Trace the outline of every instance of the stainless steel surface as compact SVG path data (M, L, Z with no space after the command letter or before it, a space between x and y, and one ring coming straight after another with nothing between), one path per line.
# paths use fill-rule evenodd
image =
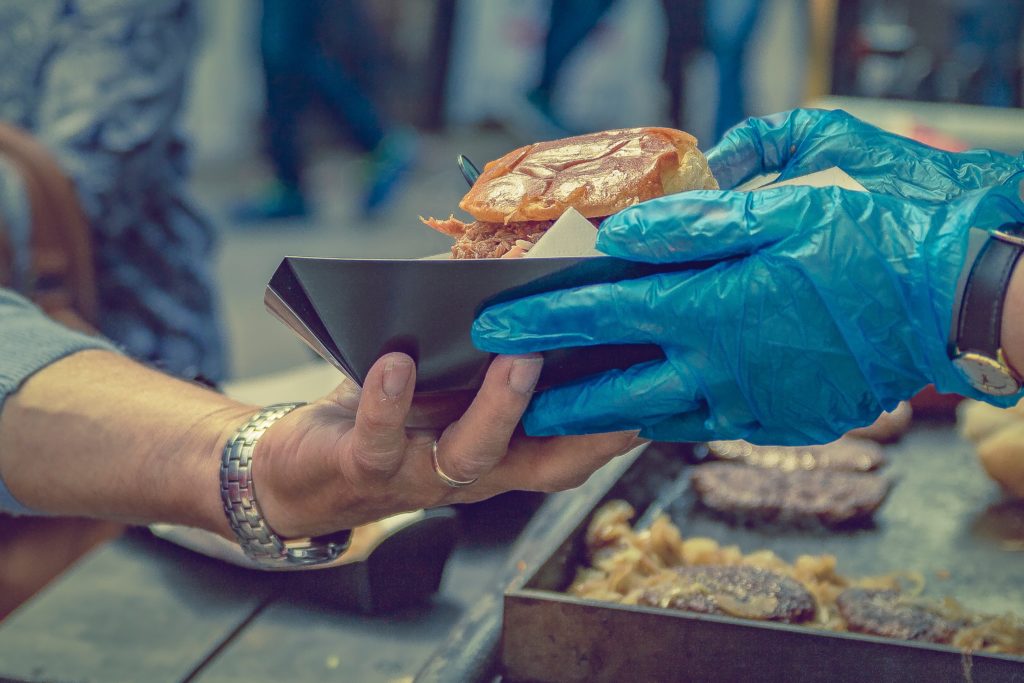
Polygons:
M689 676L701 680L742 680L756 675L759 680L872 680L898 677L902 680L1024 680L1024 658L980 653L968 656L945 646L822 631L814 629L583 600L562 594L582 558L584 518L576 530L547 560L527 569L506 594L503 660L511 679L562 681L620 680L628 672L631 681ZM687 478L667 470L662 489L653 495L650 488L623 488L609 497L627 497L645 520L648 506L660 507L672 517L686 537L710 537L725 545L737 544L745 553L768 548L790 562L802 554L834 554L840 573L852 576L908 571L920 573L927 581L926 596L954 596L969 608L998 615L1010 610L1024 616L1024 582L1020 582L1024 536L1024 503L1002 500L997 486L984 475L970 447L958 437L951 425L918 424L900 443L888 449L890 465L882 471L898 481L873 525L836 533L737 527L702 510L691 493L672 485Z
M628 453L609 462L578 488L549 496L517 538L503 566L493 573L491 589L473 601L471 609L465 612L416 675L414 683L465 683L469 681L491 681L496 663L501 634L502 614L502 594L509 582L524 573L531 562L548 556L560 542L575 526L578 519L589 511L616 483L646 449L649 444L643 444Z

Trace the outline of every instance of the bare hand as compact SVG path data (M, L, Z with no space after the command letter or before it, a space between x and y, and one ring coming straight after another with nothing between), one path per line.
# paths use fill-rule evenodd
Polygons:
M557 491L578 486L612 458L636 446L636 431L581 436L529 438L516 428L530 400L542 363L539 355L496 356L481 388L459 417L441 432L428 428L455 407L461 409L459 401L414 398L415 367L408 355L393 353L381 357L369 371L362 391L351 382L344 382L330 395L283 418L268 431L257 447L253 473L258 501L271 527L284 537L305 537L353 527L408 510L481 500L509 490ZM432 446L436 438L438 465L452 480L478 480L465 488L448 487L432 469Z

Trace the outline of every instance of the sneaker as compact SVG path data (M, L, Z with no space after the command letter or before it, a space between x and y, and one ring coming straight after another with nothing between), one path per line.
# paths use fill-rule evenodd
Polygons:
M534 89L526 95L526 101L536 112L543 120L544 125L550 128L550 132L556 133L563 137L571 134L571 129L561 118L556 112L553 106L549 95L538 89Z
M543 140L563 138L576 134L556 113L548 96L540 90L533 90L523 97L510 100L503 109L504 115L503 122L513 133L528 140Z
M361 207L364 216L371 216L375 214L391 201L401 186L406 176L415 164L419 145L418 137L413 131L403 130L388 133L373 152L370 162L370 173Z
M231 217L237 222L246 224L298 218L305 218L308 214L307 206L303 193L298 188L278 183L274 184L259 196L241 203L231 210Z

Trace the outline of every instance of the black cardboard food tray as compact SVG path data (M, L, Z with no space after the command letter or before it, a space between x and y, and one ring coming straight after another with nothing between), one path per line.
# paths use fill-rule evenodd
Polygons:
M947 646L669 610L585 600L564 593L584 555L584 535L590 514L578 511L577 526L551 552L532 558L505 591L501 660L503 681L820 681L1024 681L1024 658L988 653L964 653ZM983 612L1024 614L1024 556L1017 550L1024 537L1024 502L1002 501L995 485L986 478L970 450L949 425L920 424L899 444L886 450L891 462L884 471L898 482L873 525L836 533L760 529L733 525L702 510L684 486L690 467L681 463L693 454L685 444L674 455L663 448L649 448L601 500L628 499L643 520L649 508L666 509L685 537L709 536L724 545L737 544L746 553L767 547L791 562L801 553L836 554L839 572L853 577L901 570L920 571L927 581L927 593L936 597L950 595Z
M361 384L373 362L385 352L400 351L410 354L417 362L417 391L424 393L469 390L479 387L491 355L474 348L470 335L473 319L486 306L524 296L567 287L639 277L666 269L607 257L454 260L434 259L366 259L285 257L271 279L265 294L266 307L326 360ZM540 387L663 357L658 347L647 345L610 345L583 349L567 349L546 353Z

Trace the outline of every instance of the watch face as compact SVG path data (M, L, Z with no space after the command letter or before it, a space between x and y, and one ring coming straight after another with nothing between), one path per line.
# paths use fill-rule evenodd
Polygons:
M1009 370L996 360L973 352L966 352L954 359L953 363L972 386L976 389L987 394L1000 396L1013 394L1019 391L1021 386L1017 379L1011 374Z

